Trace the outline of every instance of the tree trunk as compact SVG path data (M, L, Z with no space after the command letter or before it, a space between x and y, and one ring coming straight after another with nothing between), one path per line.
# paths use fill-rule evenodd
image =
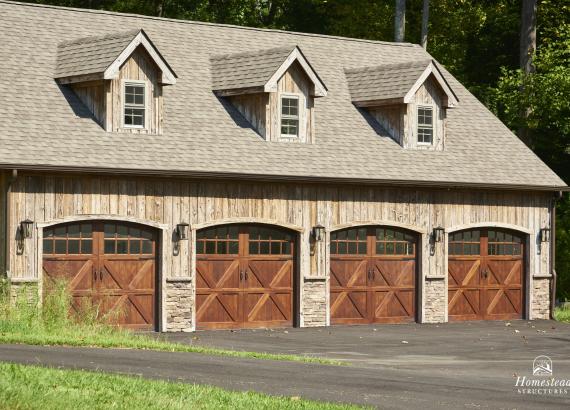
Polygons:
M525 75L534 72L534 68L532 61L533 56L536 51L536 24L537 4L537 0L523 0L522 5L521 25L520 42L520 66Z
M394 25L395 29L395 42L403 42L405 35L405 20L406 0L396 0L395 17L395 21Z
M427 48L428 33L429 13L429 0L423 0L422 24L421 31L421 45L424 49L425 51Z
M164 0L155 0L155 15L158 17L162 17L164 12Z
M531 75L535 69L533 65L533 57L536 51L536 26L537 0L523 0L522 5L521 21L520 44L520 66L521 70L525 76ZM527 126L527 120L531 113L531 109L525 106L520 113L521 119L521 125L518 130L519 137L527 146L532 147L533 143L531 135ZM521 89L521 93L525 93L524 86Z

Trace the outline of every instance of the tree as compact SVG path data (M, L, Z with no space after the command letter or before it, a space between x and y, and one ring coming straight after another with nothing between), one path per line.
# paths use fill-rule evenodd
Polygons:
M536 51L536 24L537 0L523 0L522 5L520 40L520 67L523 74L529 76L534 72L533 57ZM528 129L522 120L518 133L521 140L530 147L532 144L531 136ZM524 118L530 117L530 107L523 107L520 115Z
M427 49L428 32L429 14L429 0L423 0L422 22L421 35L421 39L420 43L423 48Z
M406 0L396 0L395 12L394 27L394 41L399 42L403 42L405 37L405 22L406 4Z

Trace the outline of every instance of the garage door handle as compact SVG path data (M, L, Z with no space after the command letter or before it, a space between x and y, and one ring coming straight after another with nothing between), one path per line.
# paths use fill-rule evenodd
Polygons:
M99 278L102 282L103 271L101 269L99 272Z
M243 271L240 271L239 275L240 279L240 281L243 281Z
M97 279L97 272L95 268L95 266L92 267L93 277L93 281L96 281Z

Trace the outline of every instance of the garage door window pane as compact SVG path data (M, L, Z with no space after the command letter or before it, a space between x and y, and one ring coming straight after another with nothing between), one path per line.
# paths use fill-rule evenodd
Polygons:
M115 252L115 241L113 240L105 240L104 245L104 252L107 254L114 254Z
M68 243L68 254L79 254L79 247L80 241L78 240L69 240Z
M92 240L82 240L81 243L81 253L84 254L91 254L92 252Z
M55 243L55 254L66 254L66 249L67 247L66 240L56 240Z
M44 239L43 244L43 250L44 254L49 254L53 253L53 240L49 239Z

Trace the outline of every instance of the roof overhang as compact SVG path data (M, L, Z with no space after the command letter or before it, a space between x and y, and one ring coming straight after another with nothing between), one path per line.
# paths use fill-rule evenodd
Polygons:
M142 46L147 52L152 59L154 63L158 66L161 71L162 75L161 83L164 85L172 85L176 83L177 76L148 37L142 28L140 31L120 54L103 73L103 79L114 79L118 78L121 66L125 63L138 46Z
M286 59L271 77L264 86L264 92L277 92L277 85L279 80L294 62L298 62L301 66L306 74L313 84L314 88L313 95L315 97L323 97L327 95L327 89L325 85L321 80L316 72L305 57L298 46L295 47Z
M432 74L436 81L443 91L446 97L444 100L444 106L451 108L457 105L458 101L457 97L433 61L431 61L421 75L403 98L403 102L407 104L411 102L419 88L420 88L431 74Z

